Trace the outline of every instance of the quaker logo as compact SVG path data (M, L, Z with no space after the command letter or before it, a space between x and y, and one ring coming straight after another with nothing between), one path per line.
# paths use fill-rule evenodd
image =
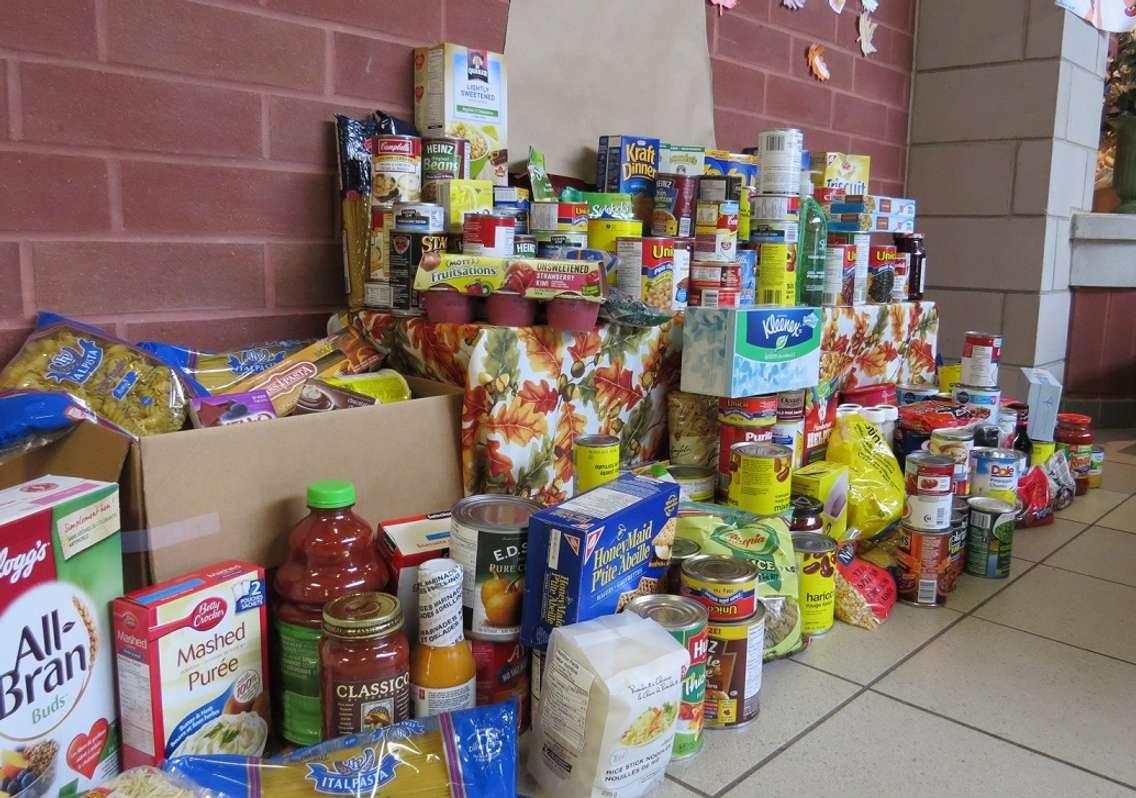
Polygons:
M373 747L364 748L360 755L349 759L332 763L330 767L322 763L307 763L308 773L305 778L314 783L314 789L322 794L351 796L373 794L393 780L397 766L401 764L399 757L392 753L387 753L379 760Z
M274 352L264 347L257 347L236 352L228 357L228 367L237 375L244 377L259 373L282 361L286 354L282 351Z
M485 83L489 83L488 54L486 50L480 50L468 49L467 72L467 79L471 81L480 81Z
M103 357L103 350L94 340L79 338L76 346L66 346L52 357L48 365L47 376L59 383L66 380L78 385L85 383L99 366Z
M746 318L746 338L749 343L762 348L778 350L789 348L805 343L811 339L818 322L817 314L812 310L785 309L766 313L749 313Z

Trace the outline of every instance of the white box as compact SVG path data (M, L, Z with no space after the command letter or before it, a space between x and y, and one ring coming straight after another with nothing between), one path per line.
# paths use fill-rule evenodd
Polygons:
M1062 386L1048 370L1039 368L1021 368L1022 373L1029 385L1028 399L1029 413L1027 433L1031 440L1053 441L1057 415L1062 393Z

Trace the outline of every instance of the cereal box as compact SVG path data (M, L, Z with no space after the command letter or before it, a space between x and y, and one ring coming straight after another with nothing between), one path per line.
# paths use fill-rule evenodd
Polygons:
M866 214L846 213L844 214L833 214L828 225L828 231L832 232L851 233L861 232L894 233L908 233L914 231L914 218L909 216L889 216L878 214Z
M114 484L70 477L46 476L0 492L0 777L0 796L78 796L118 772L119 726L115 709L109 602L123 591L118 487Z
M814 185L821 187L841 188L849 195L867 194L868 190L870 171L870 156L845 154L836 152L814 152L811 157L810 168Z
M124 766L157 765L170 756L207 754L262 755L268 736L269 710L265 576L263 568L230 559L116 599L112 606Z
M705 169L705 151L703 147L692 145L681 145L664 142L660 142L658 172L671 174L702 175Z
M620 192L631 194L635 217L649 229L653 214L655 191L655 179L658 169L660 143L658 139L623 135L600 136L597 148L597 189L606 192ZM601 173L604 181L603 185L598 185Z
M679 485L624 473L613 481L531 516L529 524L529 540L521 639L524 645L544 651L553 628L620 612L636 596L655 593L668 566L677 523L675 518L679 501Z
M744 185L753 187L757 185L758 163L757 156L744 153L733 153L723 150L706 150L705 155L704 175L723 175L740 177Z
M499 53L448 43L414 49L414 124L422 136L448 135L467 139L470 143L470 178L492 181L496 185L507 185L507 83L505 57Z

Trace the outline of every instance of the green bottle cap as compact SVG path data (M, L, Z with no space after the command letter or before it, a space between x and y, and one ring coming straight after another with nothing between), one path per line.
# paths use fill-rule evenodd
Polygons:
M310 484L307 489L307 505L312 508L323 509L330 509L348 507L354 505L356 501L355 485L351 482L343 480L321 480Z

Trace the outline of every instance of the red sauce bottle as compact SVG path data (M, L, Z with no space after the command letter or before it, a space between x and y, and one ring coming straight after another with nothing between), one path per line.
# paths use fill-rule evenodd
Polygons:
M1088 490L1094 437L1090 428L1092 421L1091 417L1085 415L1072 413L1061 413L1056 416L1057 426L1054 436L1057 450L1064 451L1075 480L1075 495L1084 495Z
M311 512L290 531L288 558L277 572L274 585L278 601L273 628L278 645L281 733L288 740L299 745L310 745L322 740L322 719L319 674L319 645L325 604L348 593L377 590L389 582L389 568L377 557L373 529L351 510L357 499L353 483L337 480L313 482L307 489L307 504Z

